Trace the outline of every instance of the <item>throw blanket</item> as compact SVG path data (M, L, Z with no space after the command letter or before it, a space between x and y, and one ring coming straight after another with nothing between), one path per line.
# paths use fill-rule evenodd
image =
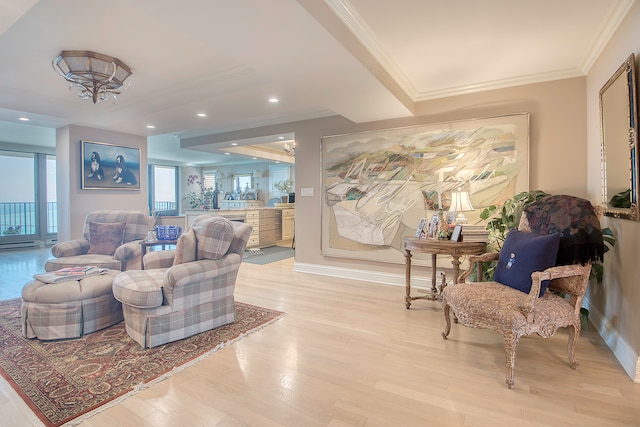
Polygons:
M559 250L556 265L567 265L577 263L584 264L589 261L603 260L604 244L599 221L590 202L584 199L566 195L556 195L541 198L527 205L524 210L532 232L539 234L547 234L560 233L561 237Z

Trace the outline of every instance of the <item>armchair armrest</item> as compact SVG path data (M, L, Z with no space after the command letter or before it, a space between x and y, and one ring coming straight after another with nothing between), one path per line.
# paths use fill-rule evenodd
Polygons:
M573 307L577 316L585 293L590 271L590 264L584 266L580 265L571 265L551 267L543 271L533 272L531 276L532 283L531 290L524 299L521 307L523 315L527 316L527 322L533 322L531 314L539 295L542 281L547 280L568 279L573 285L574 292L567 291L571 296L569 302Z
M141 251L140 240L132 241L131 242L125 243L117 248L114 254L114 258L122 262L126 263L130 260L135 258L141 255Z
M90 243L86 238L77 239L61 242L60 242L52 246L51 251L52 255L57 258L68 257L87 254L90 247Z
M143 260L145 269L154 269L167 268L172 267L175 255L175 250L171 249L173 250L153 251L148 253L144 255Z
M473 255L469 257L469 267L459 278L459 283L464 283L468 276L469 276L474 272L474 268L478 273L478 282L482 274L482 263L486 262L497 261L499 258L499 252L488 252L480 255Z

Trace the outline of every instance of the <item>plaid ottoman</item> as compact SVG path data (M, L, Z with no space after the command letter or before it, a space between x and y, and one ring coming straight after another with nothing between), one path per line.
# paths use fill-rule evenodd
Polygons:
M113 278L121 271L109 270L104 274L92 276L80 279L48 284L38 280L34 280L26 284L22 291L22 333L27 338L37 338L43 340L74 338L99 330L123 321L122 304L114 298L112 291Z

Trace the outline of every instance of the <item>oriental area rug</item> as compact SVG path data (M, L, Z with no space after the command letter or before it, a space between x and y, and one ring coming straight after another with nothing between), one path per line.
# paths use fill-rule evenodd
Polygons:
M126 334L124 322L77 339L54 341L29 340L23 337L21 331L21 298L0 301L0 373L10 384L47 427L73 425L104 408L106 404L113 404L135 393L208 356L217 350L279 319L285 313L252 305L236 302L236 322L178 341L149 349L144 349Z

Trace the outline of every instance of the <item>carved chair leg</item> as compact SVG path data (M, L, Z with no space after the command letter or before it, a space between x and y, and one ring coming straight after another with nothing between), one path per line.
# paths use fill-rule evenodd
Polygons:
M505 381L509 389L513 389L515 384L514 380L515 362L517 346L519 340L519 336L512 331L506 331L502 333L505 345L506 367L506 379Z
M575 346L578 340L580 333L580 327L579 323L574 322L573 324L568 326L569 330L569 336L567 349L569 362L572 369L577 369L579 362L575 357Z
M449 334L451 329L450 310L450 305L449 305L445 303L443 307L443 311L446 323L445 330L441 334L444 339L446 339Z

